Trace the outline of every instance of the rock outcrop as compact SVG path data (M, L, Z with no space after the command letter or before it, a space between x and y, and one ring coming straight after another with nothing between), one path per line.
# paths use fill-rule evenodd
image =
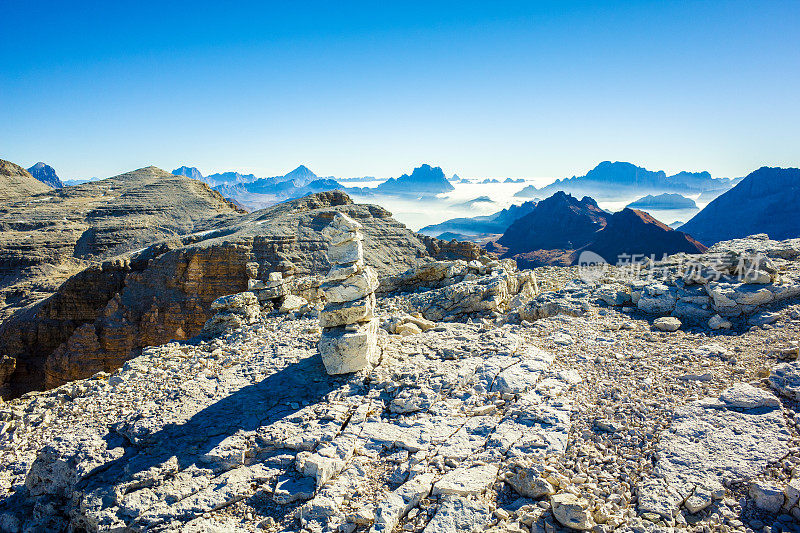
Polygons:
M202 333L209 337L216 336L228 330L241 328L245 325L257 322L261 316L261 310L258 299L252 292L244 292L219 298L211 303L211 310L216 313L206 323L203 327Z
M264 280L273 272L281 272L288 262L296 266L298 278L324 274L331 267L326 254L328 242L322 231L332 219L334 210L344 212L362 224L365 237L364 258L380 275L395 274L426 261L443 257L480 257L480 248L469 243L446 243L415 234L391 217L389 212L377 206L354 204L345 193L333 192L313 195L230 220L220 221L219 227L166 241L83 270L69 279L51 296L34 305L21 309L0 325L0 353L17 359L15 372L0 390L5 398L39 388L48 388L101 371L113 371L144 347L197 336L214 313L210 310L211 303L219 297L246 291L250 279ZM311 292L314 288L313 283L306 288Z
M30 194L6 200L0 207L0 320L22 308L33 304L51 294L70 276L89 266L123 253L141 249L158 241L205 230L212 224L232 221L240 215L240 211L203 183L170 174L153 166L106 179L58 189L52 189L33 179L37 187Z
M374 316L375 306L375 291L378 286L378 277L374 270L364 263L362 225L343 213L336 213L330 224L324 230L330 241L327 254L331 267L321 286L327 301L320 315L320 324L323 329L318 348L327 372L332 375L354 372L367 368L378 361L377 344L377 321Z

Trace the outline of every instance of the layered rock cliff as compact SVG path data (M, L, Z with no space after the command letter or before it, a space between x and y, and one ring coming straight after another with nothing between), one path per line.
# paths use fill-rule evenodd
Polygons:
M112 371L145 346L190 338L200 333L203 325L210 317L210 303L220 296L246 290L249 277L248 263L258 263L258 276L264 278L286 261L293 264L299 274L319 274L328 271L327 242L321 232L338 209L363 223L365 236L364 250L365 260L382 274L395 274L430 258L455 258L474 259L480 255L480 249L468 243L446 243L417 235L392 218L389 212L377 206L353 204L345 193L331 192L312 195L244 216L234 222L220 221L217 227L207 231L162 242L142 250L91 267L73 276L50 297L39 303L19 311L0 325L0 351L17 359L16 369L1 390L5 396L16 395L32 389L48 388L103 370Z
M94 263L169 238L206 229L212 224L235 219L241 211L205 184L188 178L173 175L154 167L148 167L107 179L60 189L52 189L32 178L26 171L12 164L4 164L6 180L24 181L25 187L0 187L0 190L25 191L12 198L6 198L0 207L0 321L19 309L32 304L51 294L69 276Z

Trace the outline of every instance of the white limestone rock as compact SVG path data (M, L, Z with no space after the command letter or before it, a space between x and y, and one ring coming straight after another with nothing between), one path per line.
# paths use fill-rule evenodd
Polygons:
M794 399L800 400L800 360L778 364L772 370L769 379L770 386L782 395Z
M725 329L729 329L732 327L732 323L722 317L717 313L708 320L708 325L712 330Z
M352 240L336 245L330 245L327 252L328 258L331 264L339 265L353 263L363 258L363 246L361 241L356 240Z
M323 283L320 287L329 302L338 303L348 302L358 300L367 296L375 291L379 284L377 275L372 267L367 266L363 270L343 279Z
M772 408L780 407L780 401L771 393L746 383L738 383L726 390L720 395L720 399L731 407L739 408L748 410L765 407Z
M443 501L432 518L423 531L423 533L459 533L479 530L491 520L491 511L487 502L479 500L471 500L461 497L447 497Z
M386 497L376 510L375 515L375 522L369 532L373 533L390 533L404 516L424 498L429 495L435 478L433 473L423 473L412 478Z
M722 392L719 399L711 398L702 399L676 409L673 422L669 429L663 433L658 445L654 474L669 486L678 487L700 485L710 488L719 487L724 480L743 481L752 479L763 473L769 463L778 461L788 453L790 436L782 410L768 393L747 385L740 385Z
M750 496L754 501L756 507L770 513L778 513L784 503L784 494L780 487L774 483L759 481L755 481L751 483L748 491Z
M437 481L433 489L433 495L451 495L466 496L480 494L493 484L496 479L498 471L498 466L490 464L483 464L467 467L460 467L450 471Z
M98 434L89 430L79 430L74 432L58 436L50 443L41 448L25 479L25 485L31 495L55 495L67 498L71 497L75 485L97 468L123 456L125 450L121 447L109 449L105 440Z
M284 297L284 299L279 309L279 312L284 313L294 312L299 310L308 304L308 302L305 298L290 294Z
M318 347L327 373L331 375L355 372L377 363L378 356L377 345L377 333L378 321L373 319L367 322L360 323L350 328L338 327L324 330L321 336Z
M546 479L546 473L541 465L535 463L527 466L518 466L512 474L506 477L506 482L513 487L516 492L523 496L531 498L538 498L555 494L555 490L551 483Z
M211 303L211 310L217 312L203 325L203 334L208 337L216 336L228 330L237 329L256 322L261 319L261 311L258 299L253 292L245 292L221 297Z
M346 325L373 320L376 302L374 294L370 294L365 297L357 300L326 305L320 314L320 327L327 328Z
M680 320L674 317L662 317L655 320L653 324L655 328L662 331L671 332L677 331L681 326L682 324Z
M552 511L554 516L559 523L566 527L581 531L586 531L592 529L595 524L588 510L588 502L584 499L577 496L571 493L561 493L554 495L550 498Z

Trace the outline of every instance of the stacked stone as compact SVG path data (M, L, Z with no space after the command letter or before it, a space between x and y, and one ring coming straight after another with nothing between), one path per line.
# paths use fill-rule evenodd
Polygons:
M320 315L320 324L323 330L319 345L319 351L328 374L340 374L358 371L377 362L377 333L378 321L374 318L375 302L375 291L378 286L378 278L373 269L364 265L361 224L342 213L337 213L324 232L329 239L328 258L331 264L331 269L320 287L328 301Z

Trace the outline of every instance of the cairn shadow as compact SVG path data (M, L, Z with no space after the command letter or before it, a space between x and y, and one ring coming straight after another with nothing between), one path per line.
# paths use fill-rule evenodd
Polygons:
M328 394L341 386L343 378L327 375L319 357L310 356L291 364L258 382L244 387L206 407L181 424L169 424L154 433L136 436L135 442L131 442L125 437L126 442L124 455L91 471L76 487L84 492L104 486L113 486L136 480L138 474L159 466L174 457L181 471L193 465L214 470L225 470L231 467L221 467L206 456L227 438L240 432L252 432L281 420L291 420L305 405L319 402ZM124 438L113 428L106 437L110 445Z

